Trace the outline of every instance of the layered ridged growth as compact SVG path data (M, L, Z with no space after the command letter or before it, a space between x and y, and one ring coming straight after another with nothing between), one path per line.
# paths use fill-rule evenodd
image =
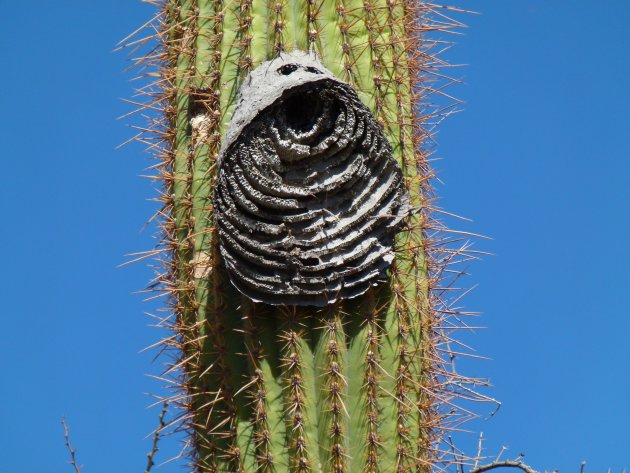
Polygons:
M447 316L453 312L444 306L438 284L448 263L464 255L461 249L447 250L444 241L429 237L442 228L431 217L427 142L433 119L424 101L434 92L431 85L443 63L431 54L442 47L426 35L459 26L434 6L413 0L181 0L157 2L156 34L129 43L140 46L157 38L157 47L137 61L152 68L155 80L139 92L151 98L144 108L153 117L140 136L159 158L156 177L164 184L159 217L163 234L162 247L152 253L165 268L155 279L153 289L170 296L169 314L161 322L173 331L163 343L178 355L164 377L177 380L178 393L170 400L184 409L179 420L189 434L188 451L197 472L426 472L442 458L438 441L448 421L440 405L449 405L461 384L443 361L449 345ZM237 291L230 282L221 256L212 198L217 181L217 161L243 79L260 63L296 49L317 54L327 69L354 89L382 127L402 174L413 211L397 235L387 281L354 298L319 307L255 303Z
M293 52L263 63L246 78L218 160L218 175L213 202L221 256L231 281L238 290L254 301L277 305L327 306L339 300L357 297L386 277L385 272L394 257L392 250L394 237L404 218L408 216L407 194L400 169L392 155L392 150L381 127L350 86L338 81L312 54Z

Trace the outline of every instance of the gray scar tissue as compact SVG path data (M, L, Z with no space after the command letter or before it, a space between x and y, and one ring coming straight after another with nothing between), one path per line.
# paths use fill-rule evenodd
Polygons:
M400 168L392 156L392 149L379 124L351 87L335 78L313 55L297 51L263 63L246 78L241 88L236 108L218 158L219 172L214 195L215 217L218 228L220 252L232 284L242 293L254 301L277 305L326 306L338 300L356 297L386 278L384 273L393 260L394 237L409 210L408 197Z

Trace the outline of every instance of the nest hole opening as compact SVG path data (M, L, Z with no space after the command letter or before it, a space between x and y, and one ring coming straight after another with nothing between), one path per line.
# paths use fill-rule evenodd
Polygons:
M285 101L284 106L284 111L287 125L298 134L310 131L315 125L322 112L322 102L319 94L311 91L301 94L294 94Z

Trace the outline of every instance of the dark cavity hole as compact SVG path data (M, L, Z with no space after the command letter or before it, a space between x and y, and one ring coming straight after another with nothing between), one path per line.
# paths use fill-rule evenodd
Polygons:
M320 263L318 258L312 257L310 258L301 259L302 264L305 266L316 266Z
M284 103L284 111L287 125L297 133L303 133L312 129L321 113L322 105L318 92L308 91L308 92L295 94L288 98Z
M285 75L289 75L294 72L298 69L298 65L294 64L287 64L282 66L277 70L280 74Z
M198 88L191 91L188 112L189 119L198 115L210 113L212 106L215 101L215 98L210 88Z

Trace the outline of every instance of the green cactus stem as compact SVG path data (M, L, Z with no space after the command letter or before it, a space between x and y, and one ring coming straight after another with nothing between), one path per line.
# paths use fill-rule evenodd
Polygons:
M153 286L169 295L172 335L163 343L176 349L179 358L166 372L180 380L174 400L184 408L182 419L189 435L189 452L196 472L295 473L427 472L441 456L435 446L444 424L436 403L441 398L442 357L439 352L441 318L433 289L442 263L432 254L429 181L432 176L427 163L430 116L423 114L425 96L431 92L430 76L442 63L430 54L437 43L426 36L435 31L446 31L458 25L429 4L415 0L157 0L157 49L138 61L155 69L158 80L146 92L155 100L147 108L162 111L149 128L155 139L152 146L159 158L158 177L163 185L161 221L166 269ZM382 127L403 175L414 212L397 236L387 282L370 288L365 294L320 308L254 303L233 288L220 257L212 196L217 176L217 158L236 105L239 89L246 76L263 62L295 50L313 53L335 77L351 86Z

